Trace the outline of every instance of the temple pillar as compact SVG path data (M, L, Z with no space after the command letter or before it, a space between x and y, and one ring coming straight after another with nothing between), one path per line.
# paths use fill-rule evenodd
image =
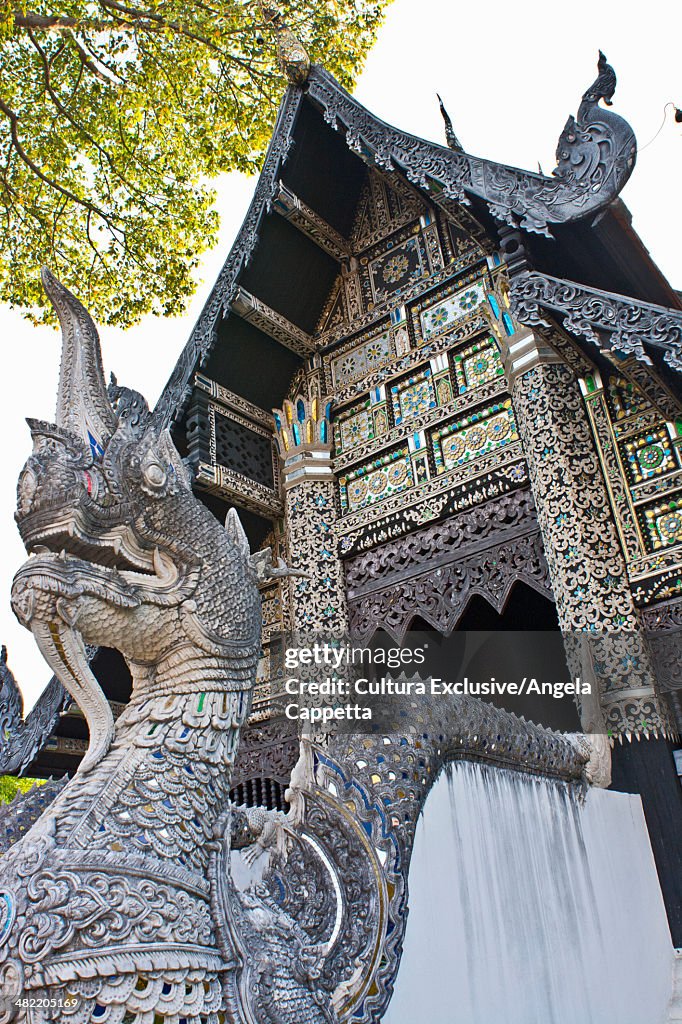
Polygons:
M299 394L291 401L284 401L282 410L275 410L276 438L282 463L282 485L284 493L284 529L289 564L307 575L288 579L291 628L295 634L318 635L323 639L339 639L348 635L348 613L343 565L338 553L337 522L337 491L331 456L332 442L328 400L317 396L308 399Z
M561 628L565 638L572 672L577 665L584 679L588 675L599 698L581 702L581 716L586 732L606 732L611 739L668 735L669 727L666 709L654 689L654 673L648 646L630 590L625 563L580 388L574 373L540 334L522 326L502 341L502 352L525 453Z

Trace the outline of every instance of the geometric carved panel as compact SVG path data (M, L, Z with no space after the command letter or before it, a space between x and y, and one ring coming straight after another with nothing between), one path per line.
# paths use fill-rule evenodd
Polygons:
M382 500L413 485L413 475L408 450L403 448L379 458L339 479L341 505L343 510L355 511Z
M649 430L637 437L629 439L622 444L625 465L630 482L636 484L654 477L679 468L679 464L674 452L670 435L665 425Z
M438 472L445 472L453 467L477 459L491 451L517 440L518 435L510 401L506 400L480 412L472 414L465 419L447 425L434 431L432 435L435 462Z
M216 409L215 416L216 463L272 489L274 484L272 441L269 437L250 429L238 421L220 413Z
M482 386L488 382L504 376L504 372L498 346L493 338L489 337L483 341L468 346L454 353L453 358L459 393L464 393L470 389Z
M476 282L462 289L445 299L424 310L421 314L421 324L423 340L427 341L447 331L460 320L469 315L478 306L485 302L486 295L483 283Z
M400 244L390 248L368 264L373 299L375 303L385 302L390 294L398 292L419 280L427 271L425 263L425 254L421 237L415 236Z
M638 509L638 515L643 528L645 544L650 552L654 552L666 547L682 544L682 500L673 500L669 498Z
M431 369L426 369L390 388L395 421L396 425L423 412L436 407L437 403L432 376Z
M364 343L343 353L332 360L331 364L334 383L339 385L369 374L389 360L392 356L393 352L391 344L390 332L384 331Z
M375 435L373 419L370 408L370 402L368 401L352 412L352 414L339 419L335 425L336 446L338 450L346 451L361 443L374 439Z

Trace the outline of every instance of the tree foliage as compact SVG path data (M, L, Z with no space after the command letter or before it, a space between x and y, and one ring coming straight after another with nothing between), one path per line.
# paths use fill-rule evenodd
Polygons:
M42 785L45 780L29 778L23 778L7 775L0 775L0 802L9 803L13 800L17 793L29 791L34 785Z
M180 313L194 288L193 273L202 252L216 242L217 221L209 179L228 171L256 172L263 158L285 82L276 60L276 26L284 24L303 42L312 60L322 63L349 88L371 45L387 0L280 0L276 12L252 0L0 0L0 299L33 310L34 319L48 318L37 270L45 262L106 322L129 326L146 313Z

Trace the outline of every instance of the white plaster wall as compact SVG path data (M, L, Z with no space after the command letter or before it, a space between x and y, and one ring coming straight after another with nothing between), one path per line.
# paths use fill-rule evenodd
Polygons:
M666 1020L671 988L672 945L639 797L591 789L583 799L559 783L548 783L508 771L460 763L436 783L418 827L410 875L410 908L403 959L384 1024L661 1024Z

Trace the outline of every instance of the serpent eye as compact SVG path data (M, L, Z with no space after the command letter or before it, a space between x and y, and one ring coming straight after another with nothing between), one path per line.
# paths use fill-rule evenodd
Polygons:
M166 479L166 475L162 467L158 464L151 464L145 468L144 476L147 483L153 487L159 488L164 486Z
M168 480L168 467L151 449L146 452L141 464L141 470L144 490L151 494L157 494L165 490Z
M93 499L97 499L100 497L103 487L100 474L92 470L83 470L83 480L88 496Z

